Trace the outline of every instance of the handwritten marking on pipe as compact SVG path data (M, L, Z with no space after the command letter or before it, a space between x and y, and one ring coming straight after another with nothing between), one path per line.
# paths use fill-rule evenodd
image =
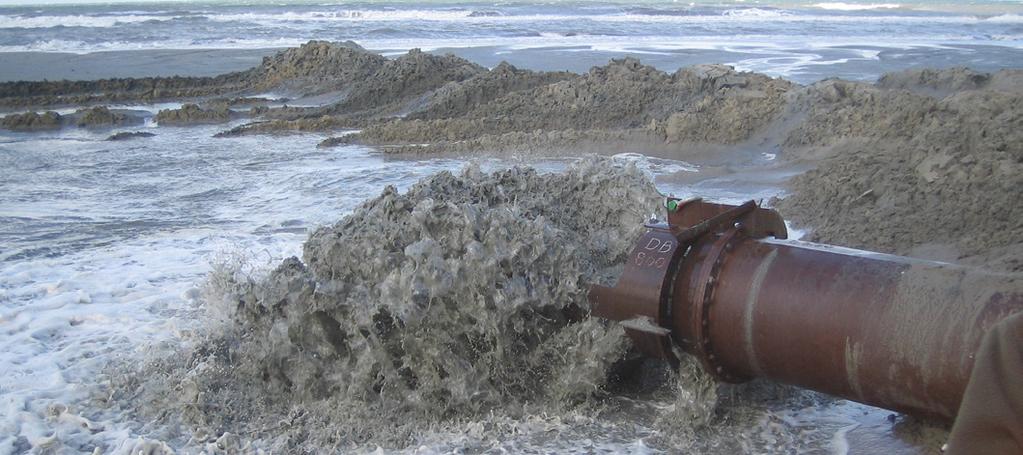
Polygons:
M651 237L644 247L644 251L640 251L635 254L634 261L635 265L639 267L654 268L664 268L667 264L670 257L676 246L676 242L672 240L667 240L654 237Z
M673 240L664 240L656 238L651 238L647 244L644 248L647 250L653 250L659 253L665 253L670 252L674 244Z

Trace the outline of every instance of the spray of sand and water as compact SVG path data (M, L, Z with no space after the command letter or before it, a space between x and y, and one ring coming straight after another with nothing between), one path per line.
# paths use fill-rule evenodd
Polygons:
M205 290L209 322L195 335L195 344L171 356L150 360L121 390L130 391L143 413L183 427L191 443L205 443L227 432L266 442L268 448L295 450L373 444L399 448L413 443L422 431L495 413L510 415L558 411L582 404L604 390L609 368L629 348L620 326L588 318L587 285L613 277L649 215L655 212L660 198L651 181L637 167L595 159L582 161L562 174L543 174L526 167L486 174L471 165L459 175L443 172L423 180L403 194L390 187L335 224L315 231L306 242L302 259L289 258L270 271L259 274L227 262L211 275Z

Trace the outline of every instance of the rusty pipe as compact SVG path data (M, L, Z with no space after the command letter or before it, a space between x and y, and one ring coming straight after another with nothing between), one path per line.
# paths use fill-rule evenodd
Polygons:
M993 324L1023 309L1023 280L1017 275L804 242L787 241L784 223L778 213L748 203L737 207L695 200L683 202L669 197L667 221L648 224L648 231L638 240L615 287L592 286L590 299L595 316L621 321L636 346L646 354L677 363L680 350L696 357L707 371L723 382L740 382L761 377L924 418L951 422L958 410L982 336Z

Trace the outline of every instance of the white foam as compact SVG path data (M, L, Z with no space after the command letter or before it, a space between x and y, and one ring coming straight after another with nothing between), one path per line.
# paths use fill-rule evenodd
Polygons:
M780 10L776 10L756 8L745 8L741 9L725 10L724 16L732 18L745 18L772 19L783 18L792 16L792 14L788 12Z
M297 47L304 43L308 40L283 38L273 39L233 39L197 42L186 38L185 39L150 41L108 41L95 43L76 40L54 39L39 41L26 45L8 45L0 46L0 53L7 52L40 52L85 54L94 52L136 50L171 49L259 49Z
M206 18L216 21L240 21L265 23L284 22L318 22L363 21L382 22L397 21L451 21L501 19L497 16L490 16L470 17L473 11L465 10L339 10L335 11L285 12L276 14L258 13L223 14L210 14Z
M237 21L268 25L311 22L317 23L328 22L451 22L477 24L565 22L580 21L604 23L616 23L719 24L735 25L745 23L781 22L788 23L824 22L845 23L857 23L863 21L863 17L857 15L794 13L786 10L759 8L733 8L718 14L675 15L671 14L530 14L473 16L470 10L351 10L269 13L238 13L232 14L208 13L204 16L209 20L218 22ZM869 17L872 23L905 23L966 24L979 22L977 15L951 15L931 16L886 15ZM898 4L847 5L842 3L820 3L815 6L825 9L840 10L847 7L849 11L872 9L900 8Z
M815 4L813 6L821 9L841 11L858 11L884 9L896 9L902 7L902 5L891 3L867 4L854 4L839 2L824 2Z
M674 160L652 157L639 153L632 152L614 154L613 159L620 161L630 162L634 163L637 167L647 173L653 178L664 175L669 175L684 172L698 172L700 168L690 163L679 160Z
M82 15L40 16L0 15L0 29L19 28L46 28L62 26L67 27L84 27L107 28L113 27L119 24L135 23L151 21L165 21L175 19L171 16L135 15L123 15L98 16Z
M1001 15L993 16L983 20L983 22L990 23L1013 24L1018 24L1023 23L1023 15L1017 14L1003 14Z

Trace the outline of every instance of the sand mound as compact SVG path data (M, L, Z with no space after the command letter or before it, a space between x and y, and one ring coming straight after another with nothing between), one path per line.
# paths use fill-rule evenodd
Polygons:
M421 101L421 106L412 106L408 119L433 119L450 118L464 115L473 109L510 93L526 90L561 81L578 77L576 74L567 72L537 72L519 69L505 62L501 63L489 71L473 77L460 83L449 83Z
M29 112L21 114L11 114L3 117L0 126L6 129L16 131L35 131L59 129L62 124L62 117L59 113L52 111L48 111L43 113Z
M800 129L803 142L819 142L817 138L829 138L837 144L818 168L792 180L793 194L780 203L784 215L812 228L814 240L902 254L922 255L949 260L962 260L1019 271L1023 265L1017 255L1023 248L1023 206L1017 201L1023 177L1023 93L973 89L950 95L939 101L905 91L883 92L857 84L833 83L822 84L824 94L841 91L845 94Z
M885 74L875 83L878 87L888 89L899 89L908 90L920 94L941 98L955 92L980 89L988 85L991 79L991 75L986 73L980 73L964 67L945 69L913 69Z
M485 68L454 55L439 56L422 52L418 49L414 49L394 60L389 60L370 76L353 85L348 96L332 107L334 112L349 114L366 110L385 111L402 107L413 100L441 87L450 82L460 82L486 72Z
M982 73L963 67L944 69L912 69L883 75L876 84L879 88L908 90L915 93L940 98L962 91L982 89L1015 92L1023 91L1023 70L1006 69L993 73Z
M919 133L929 113L936 108L938 101L926 96L919 95L903 90L888 90L874 87L869 84L839 80L826 80L807 87L794 95L791 108L803 114L803 121L788 133L783 146L790 149L809 146L830 146L849 139L880 138L891 140L911 138Z
M111 110L105 106L98 106L79 110L70 116L74 119L75 124L80 127L95 128L109 127L129 125L135 125L143 123L143 118Z
M86 128L106 128L129 125L135 125L143 123L143 118L135 112L126 110L112 110L105 106L97 106L90 108L84 108L63 116L53 110L42 113L29 112L21 114L11 114L3 117L0 127L15 131L35 131L59 129L63 126L70 125Z
M791 83L751 73L739 73L727 66L707 65L683 69L673 74L665 73L631 58L624 58L594 69L582 77L566 78L530 89L516 91L480 104L460 116L431 119L429 115L422 115L370 125L348 140L377 145L431 144L432 148L465 148L461 141L483 141L500 149L515 147L514 143L498 143L502 137L510 140L527 133L570 131L598 131L646 129L661 142L737 142L747 139L756 131L772 121L785 105L785 93L792 87ZM437 111L450 112L450 108L440 104ZM601 133L588 142L597 142ZM434 106L429 105L425 109L429 113Z
M226 104L222 104L203 108L195 104L186 104L178 109L165 109L158 112L155 118L156 122L161 125L180 125L211 124L224 123L230 121L235 113L228 108Z
M254 83L254 88L265 90L275 88L307 89L314 88L320 90L345 88L345 86L362 80L372 75L388 62L387 58L367 51L354 42L332 43L324 41L311 41L297 48L291 48L264 59L261 65L253 71L250 78Z
M611 61L608 65L593 68L583 77L563 81L526 92L515 93L482 106L467 115L472 118L482 118L506 116L515 119L519 125L516 129L521 132L537 128L556 129L612 127L617 128L636 127L647 124L650 119L642 118L647 107L656 101L662 89L667 86L670 79L669 75L650 66L643 65L636 59L627 58Z
M411 444L418 433L443 424L494 412L516 414L530 409L555 411L587 399L603 389L609 366L623 355L628 344L620 327L588 318L587 285L614 275L647 217L659 204L659 196L649 180L632 165L618 165L606 160L586 160L562 174L539 174L531 169L514 169L487 175L472 167L460 175L441 173L422 181L402 195L391 187L333 226L318 229L306 242L303 261L291 258L258 280L225 268L211 277L210 310L227 318L187 355L177 355L145 368L141 380L124 388L127 393L139 386L136 398L142 410L159 409L163 420L180 418L191 431L191 443L211 442L227 431L287 452L371 442L395 446Z

